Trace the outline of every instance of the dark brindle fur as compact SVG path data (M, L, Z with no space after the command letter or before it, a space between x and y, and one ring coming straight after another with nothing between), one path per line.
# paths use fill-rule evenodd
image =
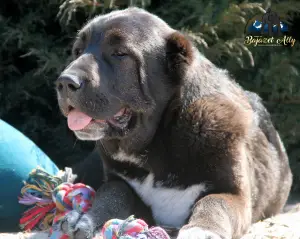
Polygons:
M286 152L278 134L273 126L269 115L256 94L245 91L228 76L227 72L216 67L202 55L198 51L187 38L157 17L141 9L131 8L95 18L81 29L74 44L74 60L62 73L57 82L58 102L64 115L79 121L78 111L93 119L84 129L71 128L80 140L96 140L104 167L104 183L99 189L91 211L84 215L72 212L62 225L63 231L76 238L91 238L104 222L112 218L125 218L132 214L145 219L151 224L180 228L177 238L224 239L241 237L252 223L280 212L286 202L292 182L292 177Z

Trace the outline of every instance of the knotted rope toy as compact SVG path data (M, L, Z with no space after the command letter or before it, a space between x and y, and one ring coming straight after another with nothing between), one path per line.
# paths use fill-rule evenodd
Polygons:
M34 229L41 230L45 230L50 229L50 238L67 238L61 232L53 229L54 228L58 228L62 220L66 215L66 214L72 210L76 210L81 213L85 213L91 206L96 192L90 187L80 183L74 184L68 182L64 182L60 177L52 176L39 167L31 172L27 181L21 191L21 197L19 197L19 203L27 205L34 205L33 207L26 211L20 221L21 228L26 231Z
M165 230L160 227L151 227L149 230L147 223L140 219L135 219L133 215L125 220L115 219L110 220L105 223L100 234L100 238L105 239L170 239L169 235L167 234Z
M90 187L81 183L73 184L74 179L69 176L71 169L66 169L66 174L61 177L50 175L41 168L37 168L30 173L27 181L21 191L21 195L18 202L25 205L32 205L32 207L25 212L20 220L20 226L24 231L37 230L49 230L49 235L50 239L68 239L69 237L58 230L62 221L71 210L76 210L81 213L86 213L90 208L95 197L95 191ZM125 220L113 219L106 222L99 234L93 239L171 239L165 230L160 227L154 227L148 228L147 223L140 219L135 219L133 215Z

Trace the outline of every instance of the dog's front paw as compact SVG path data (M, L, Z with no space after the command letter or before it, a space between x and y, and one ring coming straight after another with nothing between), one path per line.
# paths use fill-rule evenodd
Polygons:
M63 233L67 234L70 238L75 239L92 239L94 235L95 229L94 223L92 218L89 214L85 213L86 214L81 214L74 210L70 212L69 212L63 220L61 224L61 229Z
M202 229L199 227L190 227L192 228L182 229L180 230L178 235L177 238L178 239L221 239L221 237L214 233L207 230Z

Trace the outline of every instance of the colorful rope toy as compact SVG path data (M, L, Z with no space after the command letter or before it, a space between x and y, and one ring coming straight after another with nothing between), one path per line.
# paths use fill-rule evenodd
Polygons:
M27 205L34 205L33 207L26 211L20 221L21 228L25 230L30 230L34 229L43 230L50 229L50 238L67 238L59 231L53 230L53 228L59 228L58 226L67 213L72 210L76 210L81 213L86 213L91 206L95 196L95 191L90 187L81 183L73 184L68 182L64 182L59 177L51 176L39 167L30 173L28 181L25 184L21 191L21 197L19 197L19 203Z
M100 238L105 239L153 239L170 239L168 234L160 227L151 227L149 230L147 223L140 219L135 219L134 216L131 216L125 220L116 219L112 219L106 222L104 225L100 234Z
M25 212L20 220L20 225L22 229L26 231L35 229L36 230L49 230L49 235L50 239L67 239L70 237L55 229L59 227L60 223L71 210L76 210L82 213L86 213L91 206L95 196L95 191L90 187L81 183L73 184L67 179L63 179L57 176L52 176L39 167L31 172L27 181L21 191L21 195L19 198L19 203L26 205L34 205ZM134 218L134 216L131 216L125 220L111 219L105 223L101 231L94 239L170 239L170 238L166 231L160 227L153 227L149 229L147 224L143 220Z

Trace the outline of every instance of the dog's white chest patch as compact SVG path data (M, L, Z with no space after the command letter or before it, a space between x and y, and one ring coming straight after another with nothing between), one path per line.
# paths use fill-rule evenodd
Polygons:
M144 202L146 204L151 207L154 219L155 219L156 223L163 226L178 227L182 226L190 214L194 203L198 196L205 192L206 188L205 184L200 184L191 186L186 189L180 189L160 187L154 185L154 178L152 174L149 174L144 181L132 180L125 179L134 189Z
M116 153L112 155L114 156L112 156L114 160L122 162L127 162L137 164L137 165L141 163L142 161L142 159L138 157L137 157L134 155L130 155L126 153L122 150L120 150Z

